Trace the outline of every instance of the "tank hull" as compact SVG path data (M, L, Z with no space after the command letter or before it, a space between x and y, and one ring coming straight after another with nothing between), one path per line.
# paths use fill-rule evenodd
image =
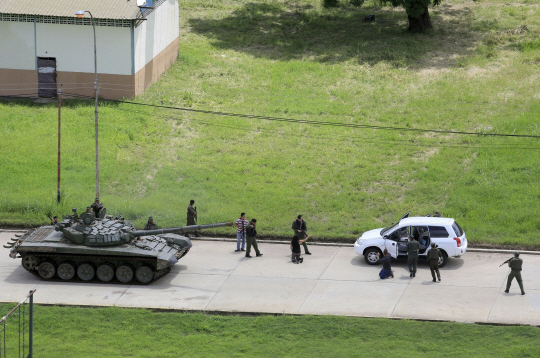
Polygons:
M79 245L66 239L62 232L56 231L54 226L44 226L28 232L20 239L11 255L16 254L20 255L22 266L28 271L42 279L54 281L69 281L130 284L148 284L168 273L176 262L188 253L191 247L191 243L188 238L175 234L170 234L142 236L122 245L98 247ZM175 243L171 244L171 238Z

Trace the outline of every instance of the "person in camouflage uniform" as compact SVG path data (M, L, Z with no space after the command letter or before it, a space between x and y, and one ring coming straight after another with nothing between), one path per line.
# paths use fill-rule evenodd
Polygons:
M158 226L154 221L152 216L150 216L147 223L146 224L144 228L144 230L151 230L158 229Z
M428 253L427 258L429 259L430 269L433 280L433 282L436 282L436 274L438 279L441 282L441 278L439 270L439 262L440 250L437 248L435 243L431 243L431 248L429 252Z
M197 225L197 212L196 208L192 205L196 202L194 200L190 200L190 203L187 208L187 224L188 226L193 225ZM194 231L195 237L199 237L199 235L198 231ZM187 235L186 235L186 236L190 237Z
M302 243L306 255L311 255L311 254L308 249L307 245L304 239L307 235L306 230L307 232L307 226L305 221L303 220L302 215L298 215L296 220L294 220L291 227L294 232L294 237L298 237L298 241Z
M511 270L508 276L506 289L505 292L508 293L513 279L515 278L521 290L521 294L524 295L525 293L523 286L521 274L522 269L523 261L519 256L519 252L515 252L514 257L508 260L508 265Z
M96 197L94 202L91 206L92 209L96 217L98 217L98 214L100 210L104 207L102 203L100 203L100 201L99 197Z
M408 266L410 273L410 277L415 277L415 276L417 269L418 257L419 245L418 241L415 240L413 235L410 235L409 240L407 244L408 262Z

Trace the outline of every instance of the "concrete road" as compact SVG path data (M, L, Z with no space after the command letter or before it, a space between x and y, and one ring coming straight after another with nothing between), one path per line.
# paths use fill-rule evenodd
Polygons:
M184 310L196 310L345 315L377 317L395 317L466 322L511 323L540 325L540 281L536 279L540 274L540 255L522 255L524 262L523 275L526 295L522 296L515 280L509 294L504 293L508 266L498 267L509 255L494 253L468 253L460 259L453 259L441 270L442 282L433 284L427 263L421 261L416 278L409 278L406 262L399 260L393 264L395 279L378 279L379 266L368 266L361 256L355 255L353 247L311 246L312 256L306 256L303 264L296 265L290 262L289 245L259 243L263 257L244 258L244 253L234 252L236 244L229 242L195 241L191 252L177 264L171 273L148 286L132 285L67 283L42 281L24 270L19 261L9 258L7 249L0 248L0 302L20 301L31 289L37 289L34 300L38 303L134 307L166 308ZM5 244L14 233L0 232L0 244Z

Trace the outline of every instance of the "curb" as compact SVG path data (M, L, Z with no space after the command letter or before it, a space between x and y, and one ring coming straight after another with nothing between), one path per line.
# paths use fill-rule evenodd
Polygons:
M317 314L307 313L309 314L299 313L270 312L234 311L236 310L209 310L187 309L181 309L157 307L143 307L129 306L107 305L102 306L98 305L45 303L34 303L35 306L54 307L64 307L94 309L109 308L111 307L125 309L140 309L154 312L198 314L196 313L220 316L242 316L246 317L273 316L294 316L298 317L307 316L328 316L364 319L384 319L396 321L412 321L434 323L444 323L467 324L490 326L508 326L529 327L540 328L540 325L514 323L496 322L459 321L439 319L431 319L408 317L396 317L351 315ZM0 302L1 304L12 303L14 302Z
M521 254L534 255L540 255L540 251L527 251L515 250L495 249L468 248L467 248L467 252L490 253L500 253L512 255L517 251ZM191 241L203 241L226 242L235 242L238 240L231 238L190 238ZM310 242L309 245L322 246L347 247L354 247L354 244L333 243ZM258 243L273 244L290 244L290 241L276 240L257 240ZM18 230L0 229L0 232L6 232L23 233L27 230Z
M540 251L527 251L513 250L493 249L467 248L467 252L493 253L501 253L513 255L517 251L521 254L536 255L540 255ZM190 240L195 241L213 241L232 242L236 242L236 239L222 238L190 238ZM309 245L324 246L350 247L354 247L354 244L330 243L310 242ZM257 240L258 243L277 244L290 244L290 241L270 240Z

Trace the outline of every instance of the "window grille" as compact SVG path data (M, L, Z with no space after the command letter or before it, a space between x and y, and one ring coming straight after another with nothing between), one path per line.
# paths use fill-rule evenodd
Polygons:
M0 21L23 22L32 22L51 24L59 24L82 25L92 25L92 21L91 18L64 17L54 16L19 14L12 14L0 13ZM131 27L132 20L128 19L95 19L96 26L117 27Z

